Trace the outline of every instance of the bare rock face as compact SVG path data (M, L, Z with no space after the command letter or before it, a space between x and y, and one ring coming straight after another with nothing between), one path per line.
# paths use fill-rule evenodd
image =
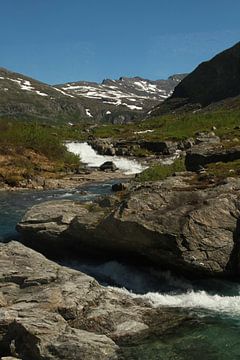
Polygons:
M191 149L187 151L185 162L186 169L190 171L196 171L200 168L210 163L225 162L229 162L240 159L240 147L238 146L232 148L226 149L220 146L216 146L215 144L211 145L207 145L207 147L205 143L195 146Z
M42 251L55 253L61 250L63 254L67 249L76 254L84 249L93 252L99 250L113 254L127 256L134 259L138 257L162 268L174 270L189 276L197 275L202 276L236 276L239 271L239 220L240 208L239 204L240 188L240 179L228 179L225 184L201 190L196 190L185 177L177 176L164 181L135 186L127 193L124 200L118 204L112 204L109 208L100 206L89 206L71 201L55 201L37 205L28 211L18 226L18 230L30 245Z
M0 358L16 357L25 360L56 360L60 359L73 360L111 360L118 359L119 346L123 343L133 342L145 337L154 332L160 334L172 328L179 326L186 318L175 310L167 309L154 309L147 303L140 299L134 299L129 295L119 291L102 287L92 278L77 271L66 268L48 260L43 256L17 242L11 242L0 246ZM159 322L159 326L153 325L156 317Z
M218 54L208 61L202 63L191 73L183 79L183 81L176 86L172 95L164 103L159 105L153 109L150 116L156 116L166 112L181 111L193 111L209 105L235 97L240 95L240 69L239 65L240 51L240 41L232 47Z

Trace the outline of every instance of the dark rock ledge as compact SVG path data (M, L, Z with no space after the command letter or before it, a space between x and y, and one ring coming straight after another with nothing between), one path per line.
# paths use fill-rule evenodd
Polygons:
M42 255L17 242L12 242L0 245L0 358L16 357L25 360L106 360L119 359L120 348L123 344L136 343L152 335L160 335L175 329L185 322L188 318L175 309L155 309L141 299L135 299L129 295L113 289L102 287L92 278L77 271L66 268L48 260Z
M64 254L69 251L77 256L86 250L93 253L100 250L104 254L108 253L114 256L127 256L132 261L143 259L150 263L164 269L169 269L188 276L239 276L239 252L240 230L239 224L240 206L240 179L229 178L223 184L213 187L200 190L195 188L191 183L191 177L176 176L160 182L132 186L119 201L101 201L97 204L83 204L71 201L59 201L49 202L37 205L28 211L17 227L27 244L49 255Z

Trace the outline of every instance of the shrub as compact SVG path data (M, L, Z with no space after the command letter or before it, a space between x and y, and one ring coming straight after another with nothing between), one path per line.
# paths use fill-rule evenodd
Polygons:
M176 172L186 171L185 170L184 159L180 158L176 160L170 165L156 165L152 166L145 170L141 173L137 175L136 180L140 182L150 181L154 181L163 180L168 177L172 175Z

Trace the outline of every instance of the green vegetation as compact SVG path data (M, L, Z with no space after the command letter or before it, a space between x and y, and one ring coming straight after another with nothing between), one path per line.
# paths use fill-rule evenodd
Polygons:
M213 177L215 177L219 179L222 179L228 177L236 177L240 175L240 160L236 160L234 161L225 163L221 162L208 164L206 170L207 170L207 174Z
M216 129L215 133L222 138L231 138L235 135L240 135L240 130L235 128L240 126L240 112L239 108L234 110L223 110L203 113L203 112L180 114L165 115L140 122L135 124L121 125L100 125L92 130L92 135L98 137L111 137L116 139L121 138L132 140L140 140L142 139L154 141L165 140L183 140L190 137L194 137L198 132L211 131L214 126ZM137 134L138 131L154 130L153 132L149 132Z
M155 165L148 168L141 173L136 177L137 182L154 181L163 180L168 177L172 175L176 172L186 171L185 170L184 159L180 158L174 161L174 163L170 165Z
M194 137L198 132L211 131L214 126L216 129L215 134L221 137L225 137L233 131L240 123L240 110L236 111L223 111L204 113L190 113L182 115L171 115L160 118L153 119L148 122L148 127L153 129L157 127L154 132L149 135L152 137L156 137L161 136L165 139L182 140L190 137Z
M30 149L45 156L50 160L55 161L60 161L67 165L79 164L79 158L73 154L70 154L63 143L64 138L71 132L63 127L56 128L44 126L37 123L11 122L0 119L0 153L5 154L16 148L19 154L25 149ZM28 162L27 158L25 162Z

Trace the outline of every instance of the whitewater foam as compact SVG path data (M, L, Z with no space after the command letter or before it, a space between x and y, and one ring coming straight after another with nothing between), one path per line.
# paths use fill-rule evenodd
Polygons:
M122 289L111 287L114 289L121 292L126 293L135 298L139 298L143 299L148 302L154 307L166 306L168 307L187 308L191 310L195 309L212 311L210 312L225 314L233 316L240 316L240 296L222 296L216 294L212 295L203 290L199 291L194 291L192 290L184 293L170 294L163 294L156 292L150 292L143 295L136 294L123 288Z
M154 307L168 307L183 308L191 310L200 311L201 316L209 315L209 313L227 315L240 317L240 288L239 284L224 282L221 284L209 281L209 285L214 289L214 284L223 288L232 289L231 293L235 295L229 296L229 293L222 294L216 293L216 287L214 293L203 290L201 285L193 283L186 279L173 276L169 271L163 271L146 268L137 267L121 263L115 260L102 263L97 263L85 261L63 263L63 265L67 265L94 277L104 285L113 290L122 293L127 294L133 298L142 299Z
M105 156L97 154L95 150L89 145L85 141L84 143L74 142L70 142L66 144L68 151L80 156L82 162L86 164L90 167L98 167L107 161L113 161L118 169L122 170L126 175L136 174L141 172L147 167L144 167L139 163L135 160L130 160L122 157L112 156Z

